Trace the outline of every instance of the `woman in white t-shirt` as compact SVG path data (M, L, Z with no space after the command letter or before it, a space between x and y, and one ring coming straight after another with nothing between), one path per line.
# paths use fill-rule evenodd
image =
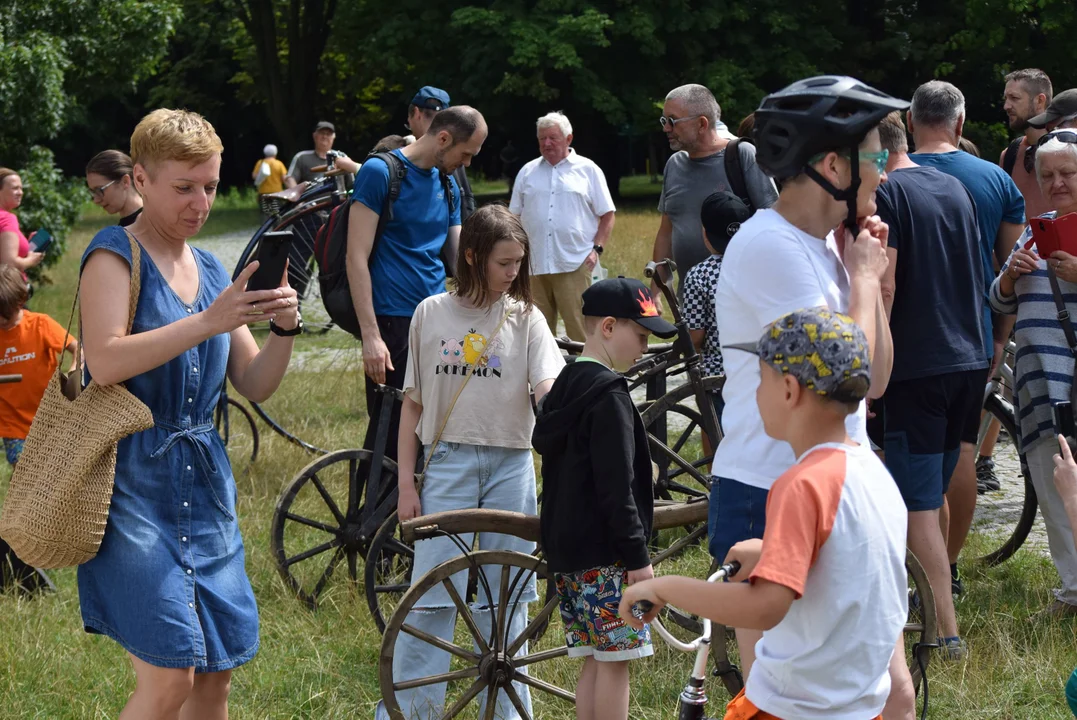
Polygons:
M518 217L499 204L477 209L462 227L454 290L428 298L418 306L412 320L399 439L399 518L406 521L422 514L470 508L490 508L537 515L536 483L530 438L535 423L530 394L541 400L565 364L542 314L533 307L529 278L529 242ZM449 671L449 654L425 642L401 633L394 654L394 679L429 677ZM452 641L457 608L446 590L438 588L425 594L407 621L428 633ZM447 686L440 684L397 692L396 697L406 718L440 717ZM431 569L461 553L449 538L437 538L416 543L412 577L416 581ZM527 603L538 599L534 580L514 590L508 638L517 637L527 625ZM533 553L534 544L511 536L484 532L479 539L479 547ZM490 600L480 591L473 613L486 634L491 623ZM497 694L497 717L520 717L504 692ZM420 442L429 463L420 489L414 479ZM516 682L514 688L531 715L527 686ZM501 573L487 572L493 598L497 598ZM460 597L465 597L466 572L453 579Z

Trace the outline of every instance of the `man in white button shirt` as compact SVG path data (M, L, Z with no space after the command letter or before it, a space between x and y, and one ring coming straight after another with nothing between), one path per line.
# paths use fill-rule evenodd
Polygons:
M509 210L520 216L531 245L531 282L535 301L556 336L558 313L565 322L566 333L571 339L581 342L585 339L582 311L582 294L590 285L592 271L609 240L614 225L615 209L603 172L594 162L577 154L570 146L573 138L571 125L564 113L552 112L536 121L540 157L527 163L516 176Z

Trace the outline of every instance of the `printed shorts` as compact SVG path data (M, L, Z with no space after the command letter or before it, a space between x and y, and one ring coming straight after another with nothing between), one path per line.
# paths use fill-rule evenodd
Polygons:
M738 694L727 706L724 720L781 720L781 719L756 707L745 695L743 688ZM872 720L881 720L881 716L878 716Z
M4 448L7 461L13 468L19 459L23 450L24 443L24 439L2 438Z
M614 662L643 658L653 654L649 628L645 626L641 631L636 631L619 617L618 610L627 573L623 567L619 564L569 573L555 573L556 583L569 657L593 656L597 661Z

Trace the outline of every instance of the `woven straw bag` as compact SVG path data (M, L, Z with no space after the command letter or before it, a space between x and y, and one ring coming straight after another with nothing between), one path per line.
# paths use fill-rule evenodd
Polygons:
M16 466L0 517L0 535L23 562L44 569L72 566L85 563L97 554L106 526L113 487L118 440L154 426L151 410L121 385L100 386L92 381L81 390L81 366L69 374L64 372L64 351L49 383L25 441L24 450ZM128 233L132 254L128 330L130 334L140 289L140 246ZM66 348L78 298L77 288L64 344Z

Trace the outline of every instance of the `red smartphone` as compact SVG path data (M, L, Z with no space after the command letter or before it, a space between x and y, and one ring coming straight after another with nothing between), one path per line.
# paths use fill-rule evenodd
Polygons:
M1030 222L1032 230L1032 240L1035 244L1037 253L1041 259L1047 259L1055 252L1062 249L1057 229L1054 220L1043 218L1033 218ZM1026 249L1030 245L1026 244Z
M1040 218L1033 218L1030 222L1034 242L1039 256L1044 259L1048 258L1055 252L1060 250L1077 257L1077 213L1071 213L1054 219Z

